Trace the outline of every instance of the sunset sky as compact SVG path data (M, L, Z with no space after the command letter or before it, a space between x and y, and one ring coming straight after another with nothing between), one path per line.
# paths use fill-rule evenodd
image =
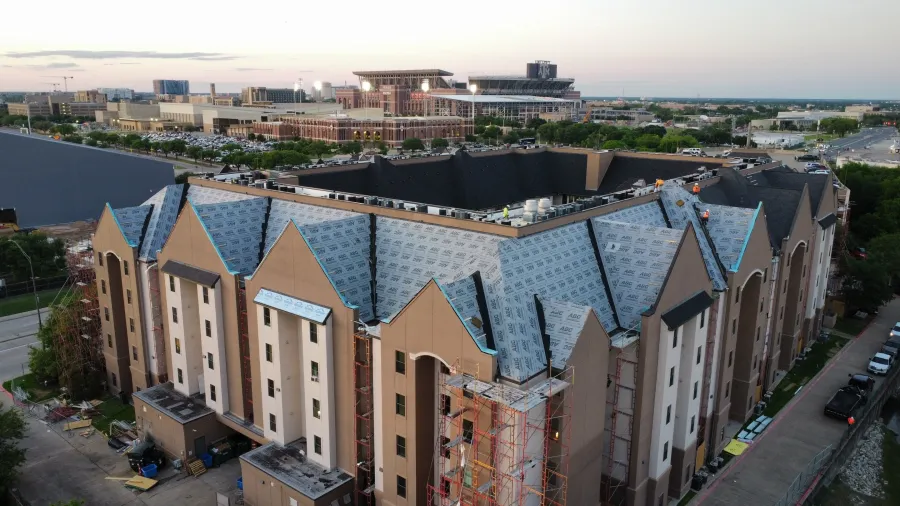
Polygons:
M357 83L353 70L442 68L463 82L469 74L524 74L526 62L541 59L558 63L560 77L572 77L584 96L609 95L651 96L850 98L900 99L900 60L898 56L900 0L682 0L635 0L483 1L427 2L403 0L320 2L206 2L187 0L172 3L99 1L86 4L47 0L38 4L7 2L3 9L4 24L0 32L0 91L47 91L63 75L75 77L69 81L69 90L103 87L126 87L149 92L153 78L188 79L193 93L204 92L213 81L220 92L235 92L244 86L290 87L301 77L308 87L314 80Z

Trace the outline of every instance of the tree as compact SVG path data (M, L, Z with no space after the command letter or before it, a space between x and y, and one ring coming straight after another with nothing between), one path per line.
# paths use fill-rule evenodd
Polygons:
M184 154L187 150L187 146L186 141L180 139L176 139L170 142L170 148L171 152L175 154L177 160L179 155Z
M842 292L848 307L852 309L880 307L892 298L891 277L885 264L872 260L860 260L844 254L841 271L843 275Z
M51 128L52 132L60 134L62 136L70 135L75 133L76 129L73 125L69 124L60 124Z
M362 152L362 146L360 142L356 141L352 141L341 145L341 151L346 154L351 154L356 155Z
M661 137L665 136L667 132L665 127L658 125L649 125L639 129L645 134L650 134L655 135L661 138Z
M627 149L628 147L626 143L622 141L618 140L608 140L603 143L602 148L607 150L620 149Z
M87 139L89 140L85 141L85 144L92 147L96 147L98 146L98 142L94 139Z
M403 141L402 146L403 149L408 151L423 150L425 149L424 143L421 139L414 137L409 137Z
M857 120L851 118L835 117L822 119L819 123L820 130L832 134L836 134L843 138L847 133L858 130L859 124Z
M673 134L668 134L661 139L658 149L660 152L675 153L681 149L700 146L695 137Z
M62 138L63 141L75 144L82 144L83 142L83 138L79 135L75 134L71 134L66 136Z
M477 138L475 135L471 134L466 134L465 137L465 141L468 142L477 142Z
M547 121L538 117L529 119L526 123L526 128L536 130L541 126L547 123Z
M189 146L186 151L187 155L193 159L196 163L200 157L202 153L202 149L198 146Z
M379 152L382 156L386 155L389 151L389 149L385 142L379 142L377 147L379 151Z
M164 155L167 159L169 153L173 151L173 146L172 141L164 141L159 143L158 144L158 148Z
M501 131L499 127L491 125L491 126L486 127L482 135L485 139L496 140L499 136Z
M442 138L434 138L431 142L431 147L435 149L445 149L449 147L449 143L446 139Z
M19 447L19 443L25 436L26 423L20 412L14 408L4 409L0 402L0 491L6 491L13 483L18 474L19 467L25 462L25 450Z
M661 138L657 135L651 134L645 134L638 137L635 141L636 147L643 150L648 151L652 151L656 150L660 143Z

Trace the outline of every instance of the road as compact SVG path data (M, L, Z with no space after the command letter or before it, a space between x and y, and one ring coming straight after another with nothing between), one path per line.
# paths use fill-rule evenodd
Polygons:
M826 158L832 159L842 152L849 150L859 151L869 145L889 140L897 135L897 129L893 127L877 127L873 128L864 128L859 132L844 138L836 139L827 142L831 147L825 153Z
M32 311L0 318L0 383L22 375L23 371L27 372L28 352L29 346L37 342L38 321L36 312Z
M823 408L837 389L847 384L848 374L865 372L870 357L879 350L894 323L900 319L900 299L893 299L880 313L861 335L846 345L815 379L805 386L801 393L778 414L769 429L707 488L691 504L707 506L721 506L763 504L774 504L780 500L798 474L803 471L815 455L830 445L838 443L846 430L847 423L823 416Z

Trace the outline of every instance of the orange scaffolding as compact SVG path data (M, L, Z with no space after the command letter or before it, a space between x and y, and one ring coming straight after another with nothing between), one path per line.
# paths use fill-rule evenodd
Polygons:
M94 258L92 249L76 246L68 248L66 259L71 291L71 304L61 304L59 311L52 313L63 322L62 330L54 335L56 359L59 367L60 383L73 394L88 395L90 388L89 378L105 377L105 361L103 360L98 298L95 273L93 264Z
M373 502L373 492L375 487L374 476L374 451L373 447L374 435L374 408L372 382L372 353L371 338L364 326L360 326L354 334L354 366L355 418L355 459L357 467L356 476L356 500L355 504L371 506Z
M608 450L605 474L601 474L601 504L610 506L625 504L631 458L631 447L633 431L633 420L636 402L636 387L638 380L638 371L639 343L634 343L634 357L627 355L627 349L633 345L617 348L615 373L609 379L613 387L613 394L607 397L607 414ZM632 370L633 382L630 386L622 384L627 374L627 368ZM620 445L624 445L624 456L618 459L616 448Z
M434 462L436 485L428 485L428 506L471 505L475 506L526 505L562 506L566 504L570 435L571 397L563 391L574 383L574 373L571 367L560 370L530 388L521 388L479 380L478 366L467 367L458 363L451 368L444 368L440 376L438 426Z

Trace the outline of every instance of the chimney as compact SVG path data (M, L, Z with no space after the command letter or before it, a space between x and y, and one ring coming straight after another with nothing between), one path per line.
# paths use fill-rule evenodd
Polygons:
M215 85L214 83L210 83L210 96L213 101L216 97Z

